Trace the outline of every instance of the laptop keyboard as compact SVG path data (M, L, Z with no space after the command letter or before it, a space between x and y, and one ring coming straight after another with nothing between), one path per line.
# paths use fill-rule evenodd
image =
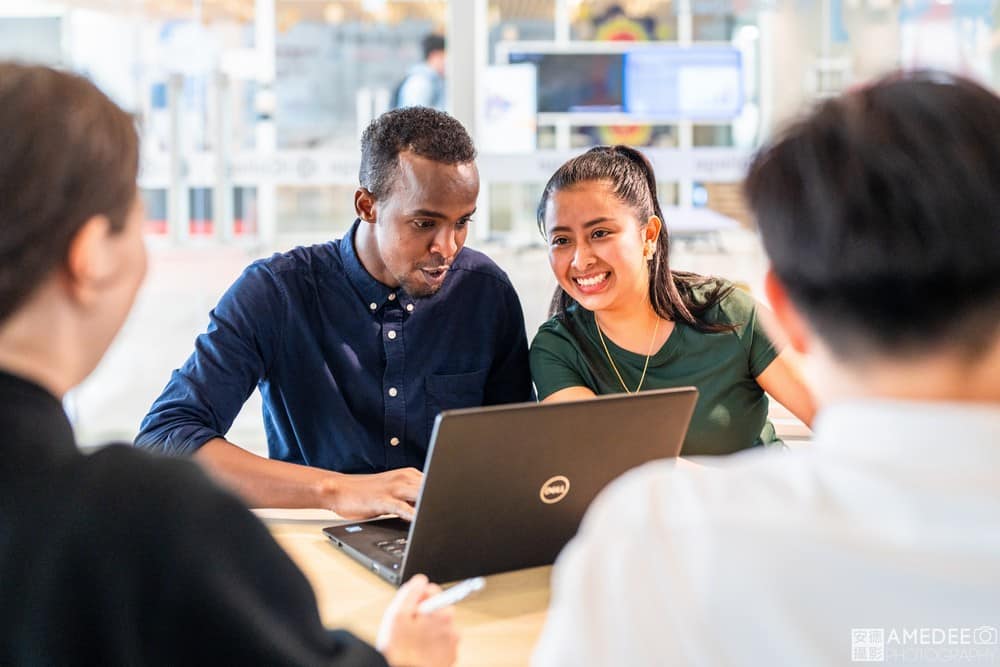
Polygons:
M400 537L395 539L379 541L375 543L378 548L390 555L401 561L405 552L408 540L407 537Z

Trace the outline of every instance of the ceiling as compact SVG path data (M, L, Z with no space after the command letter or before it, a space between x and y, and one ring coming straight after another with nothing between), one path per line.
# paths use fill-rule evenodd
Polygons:
M444 24L448 0L274 0L279 29L304 21L367 21L396 22L404 20L427 20ZM82 7L128 15L183 19L199 19L205 22L226 21L251 22L254 18L256 0L19 0L0 0L0 7L21 5L24 9L45 6ZM489 0L490 16L500 20L553 20L557 0ZM670 0L568 0L568 8L573 15L580 9L586 9L588 14L604 12L611 5L621 5L629 15L644 15L670 5ZM469 0L451 0L457 2L464 2Z

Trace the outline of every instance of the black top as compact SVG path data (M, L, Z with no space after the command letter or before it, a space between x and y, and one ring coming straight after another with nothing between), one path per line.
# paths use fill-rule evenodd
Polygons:
M216 488L194 464L184 460L159 459L125 446L109 446L88 457L77 451L72 430L58 400L38 386L0 371L0 639L0 665L145 665L149 664L386 665L382 655L347 632L326 630L322 625L311 586L263 526L238 500Z

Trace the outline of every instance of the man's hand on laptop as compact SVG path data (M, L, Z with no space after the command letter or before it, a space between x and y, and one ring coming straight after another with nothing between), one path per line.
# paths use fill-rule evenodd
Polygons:
M413 520L414 508L424 474L414 468L403 468L375 474L334 474L325 488L323 496L328 499L327 508L335 512L346 519L364 519L386 514L395 514L406 520Z
M453 623L453 612L451 606L431 613L420 613L418 607L422 601L441 592L440 587L429 583L425 575L417 574L400 588L385 612L376 640L376 647L393 667L447 667L454 664L457 658L458 635Z

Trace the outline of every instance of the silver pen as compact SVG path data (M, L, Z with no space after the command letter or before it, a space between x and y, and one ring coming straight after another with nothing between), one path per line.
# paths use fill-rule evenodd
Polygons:
M438 594L421 602L418 607L418 613L425 614L430 614L449 606L453 605L467 597L467 596L484 588L486 582L484 577L476 577L465 580Z

